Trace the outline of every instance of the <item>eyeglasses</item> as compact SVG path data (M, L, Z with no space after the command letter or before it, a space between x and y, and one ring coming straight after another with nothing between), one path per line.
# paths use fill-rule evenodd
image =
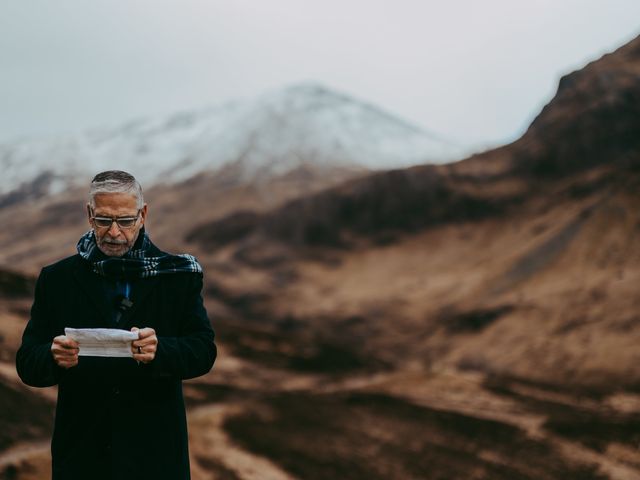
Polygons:
M129 229L134 227L140 215L141 210L138 210L136 216L111 217L101 216L93 216L91 217L96 227L103 228L110 228L114 221L120 229Z

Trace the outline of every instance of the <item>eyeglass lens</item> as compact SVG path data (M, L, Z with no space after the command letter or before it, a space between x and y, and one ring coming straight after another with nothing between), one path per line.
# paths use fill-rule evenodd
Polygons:
M101 217L94 217L94 221L96 226L104 228L105 227L110 227L114 221L115 221L120 228L130 228L136 223L137 217Z

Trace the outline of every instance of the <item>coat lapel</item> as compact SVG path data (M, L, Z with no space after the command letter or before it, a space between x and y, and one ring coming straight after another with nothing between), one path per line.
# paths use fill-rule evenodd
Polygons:
M150 294L160 279L157 275L153 277L147 278L136 281L132 289L131 299L134 305L124 313L120 323L122 328L129 330L131 327L136 326L139 328L145 327L145 325L136 324L135 314L138 309L147 301Z
M92 271L88 267L84 262L77 262L74 272L74 276L81 289L86 293L95 306L101 321L95 320L96 326L104 326L111 324L111 308L107 303L104 290L98 275Z

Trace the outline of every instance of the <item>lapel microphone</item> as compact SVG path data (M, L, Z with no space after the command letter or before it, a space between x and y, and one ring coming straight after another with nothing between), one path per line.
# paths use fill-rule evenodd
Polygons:
M115 302L116 309L123 313L125 312L133 306L133 302L128 298L121 294L116 296L114 300Z
M115 318L116 323L120 323L119 322L123 314L133 306L133 302L128 298L121 294L114 298L115 307L117 310Z

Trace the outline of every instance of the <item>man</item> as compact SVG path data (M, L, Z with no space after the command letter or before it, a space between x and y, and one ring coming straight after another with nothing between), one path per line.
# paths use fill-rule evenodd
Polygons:
M213 332L202 301L202 269L190 255L169 255L153 245L144 229L148 209L143 200L141 187L134 177L123 171L108 171L96 175L91 184L87 212L91 228L77 244L78 253L43 269L37 282L31 314L16 360L17 370L24 383L38 387L58 385L58 398L52 444L53 480L96 479L190 479L186 420L181 381L205 374L212 368L216 355ZM113 328L138 332L139 338L131 343L131 358L79 356L79 345L64 334L64 328Z

